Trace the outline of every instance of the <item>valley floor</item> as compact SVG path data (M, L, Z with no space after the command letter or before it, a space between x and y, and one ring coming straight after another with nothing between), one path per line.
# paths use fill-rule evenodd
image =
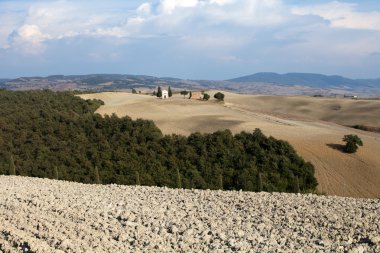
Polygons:
M237 252L380 252L380 200L358 199L338 197L279 193L260 193L229 191L189 190L134 186L104 185L88 185L77 183L45 179L5 176L0 177L0 252Z

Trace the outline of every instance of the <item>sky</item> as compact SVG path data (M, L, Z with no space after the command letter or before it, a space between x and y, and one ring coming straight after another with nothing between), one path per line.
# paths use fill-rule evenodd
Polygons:
M87 0L46 0L42 1L22 0L0 0L0 78L13 78L23 76L43 76L59 74L137 74L188 79L204 79L223 80L259 72L274 72L281 73L296 72L319 73L330 75L341 75L352 78L380 78L380 0L307 1L295 0L120 0L113 1Z

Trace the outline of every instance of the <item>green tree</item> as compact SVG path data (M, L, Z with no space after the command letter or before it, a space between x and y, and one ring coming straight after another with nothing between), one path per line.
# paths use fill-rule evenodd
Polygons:
M203 100L207 100L206 101L210 99L210 95L206 93L204 93L203 96Z
M294 181L293 185L294 183L294 191L295 193L299 193L300 191L299 178L296 176L295 175Z
M153 96L156 96L157 95L155 89L153 92Z
M137 93L136 89L132 88L132 92L133 94L137 94Z
M9 167L9 171L10 175L11 175L15 176L16 174L16 168L14 162L13 155L10 156Z
M54 168L54 179L58 180L59 178L58 169L56 165Z
M137 185L141 185L139 172L137 170L135 173L135 184Z
M224 184L223 179L223 175L224 174L220 173L219 178L219 189L222 190L224 189L223 184Z
M162 97L162 92L161 87L158 87L157 93L157 97Z
M138 184L160 186L206 189L214 189L254 191L259 190L285 192L306 192L315 190L317 183L313 165L303 160L295 151L289 143L266 136L258 129L251 133L243 132L233 135L231 131L219 131L212 133L194 133L189 136L173 135L164 136L152 121L139 119L133 120L129 117L103 116L94 113L103 103L99 100L83 100L72 92L32 91L15 91L0 90L0 125L7 131L0 131L0 173L11 174L11 153L17 168L17 174L21 175L44 178L56 176L54 169L55 165L59 170L59 179L85 183L124 184Z
M258 173L257 176L257 191L259 192L263 191L263 185L261 173Z
M219 92L217 92L214 96L214 98L218 100L219 101L224 101L224 99L225 95L223 93Z
M189 94L189 99L193 98L192 97L192 91L190 91Z
M183 91L181 91L180 94L184 96L184 100L185 98L185 96L189 94L189 92L185 90Z
M363 146L363 143L361 139L356 135L345 135L343 139L344 142L346 142L346 144L344 148L344 151L347 153L354 153L357 151L358 147L359 146Z
M168 96L171 97L172 97L173 94L172 93L171 87L169 85L168 90Z
M95 166L95 180L96 184L101 184L101 182L98 168L99 167Z
M179 170L177 166L176 170L177 184L177 188L182 188L181 176Z

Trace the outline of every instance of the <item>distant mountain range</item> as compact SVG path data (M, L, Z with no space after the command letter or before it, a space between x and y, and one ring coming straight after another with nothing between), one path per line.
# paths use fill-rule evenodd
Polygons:
M44 77L22 77L14 79L0 79L0 88L15 90L44 89L58 90L107 91L131 91L131 89L135 89L144 93L148 93L154 90L159 86L166 88L170 86L175 90L204 90L217 89L240 93L253 93L277 95L317 95L332 96L355 95L370 97L380 97L380 79L351 79L335 75L331 76L318 74L296 73L281 74L264 72L223 81L211 80L186 80L168 77L157 77L141 75L103 74L79 75L55 75Z
M246 82L255 83L264 83L284 85L296 85L312 87L317 88L335 88L337 87L342 88L346 87L353 88L358 88L358 86L363 86L375 88L376 87L380 87L380 78L376 79L351 79L336 75L329 76L320 74L300 73L294 73L280 74L269 72L262 72L251 75L235 78L227 81L233 82L237 82L242 83Z

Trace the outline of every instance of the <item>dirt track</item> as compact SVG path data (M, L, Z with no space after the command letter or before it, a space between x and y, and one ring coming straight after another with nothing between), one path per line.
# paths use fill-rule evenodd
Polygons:
M187 135L194 131L205 132L210 132L227 128L234 132L251 131L259 127L265 134L289 141L301 156L315 165L320 191L332 195L357 197L380 198L380 134L366 132L345 127L334 123L333 121L342 124L362 124L372 126L378 126L380 117L380 101L361 101L338 99L299 97L286 97L243 95L227 93L225 103L210 101L206 102L184 99L180 96L176 96L169 100L164 101L151 96L122 93L99 93L95 94L82 95L83 98L101 98L106 104L96 111L101 114L110 114L115 113L120 116L127 115L135 119L139 118L152 119L165 134L175 133ZM345 134L358 134L365 144L356 154L344 154L338 148L343 144L342 139ZM321 119L330 120L330 122L325 121Z

